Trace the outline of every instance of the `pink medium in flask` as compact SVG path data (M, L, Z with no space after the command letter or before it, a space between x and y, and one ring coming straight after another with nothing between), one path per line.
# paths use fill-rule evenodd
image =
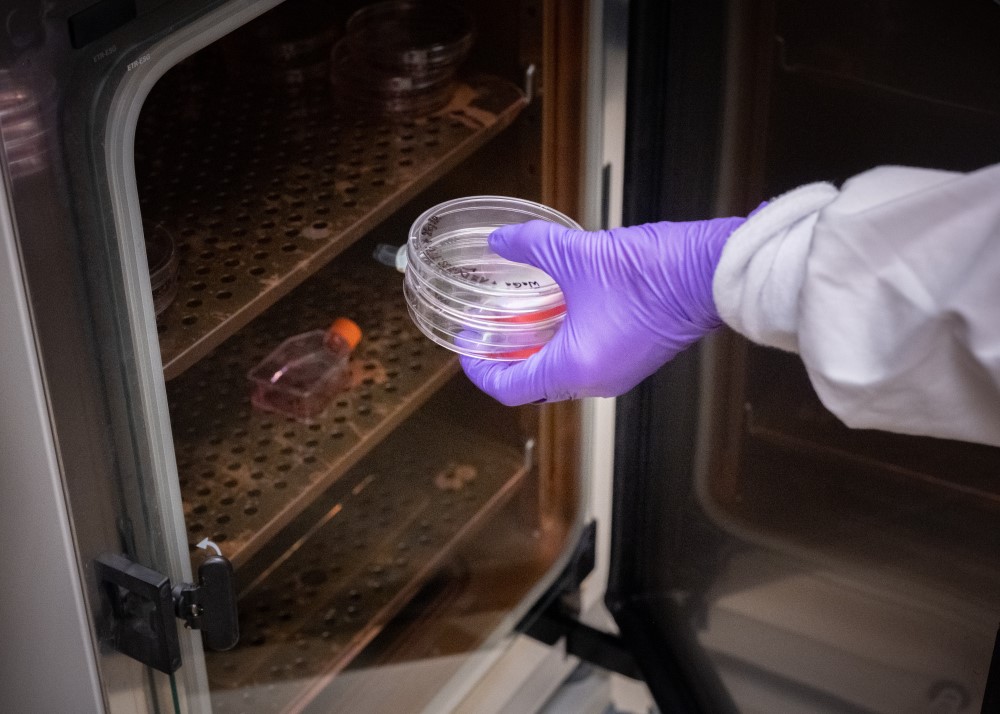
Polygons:
M314 330L297 335L286 340L247 374L252 386L251 403L258 409L282 414L304 422L310 422L323 413L330 401L351 383L350 356L361 339L361 329L351 319L340 317L326 330Z

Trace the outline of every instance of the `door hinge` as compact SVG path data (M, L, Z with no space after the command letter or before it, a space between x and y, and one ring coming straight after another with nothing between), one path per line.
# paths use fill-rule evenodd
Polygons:
M631 653L618 636L580 622L579 590L583 581L594 568L596 560L596 523L591 522L586 527L568 564L553 586L537 603L519 625L519 631L547 645L553 645L564 639L566 653L603 668L636 679L642 679L640 671Z
M110 609L112 638L115 649L155 669L170 674L181 666L179 640L174 617L183 619L187 627L201 630L206 648L224 651L236 645L239 636L236 597L232 564L221 555L208 556L198 567L198 584L182 584L172 588L168 577L135 562L122 554L105 554L95 560L96 574Z
M643 676L632 653L619 636L596 628L581 622L576 615L564 611L557 601L539 616L524 633L548 645L554 645L560 640L564 640L566 653L601 668L641 681Z

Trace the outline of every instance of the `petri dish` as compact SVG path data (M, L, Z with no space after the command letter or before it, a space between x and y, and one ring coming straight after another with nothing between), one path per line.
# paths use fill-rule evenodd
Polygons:
M336 44L333 50L331 60L331 71L335 77L355 83L373 93L388 95L399 95L428 89L450 81L455 76L455 67L446 65L427 72L417 74L408 72L400 68L389 68L370 64L359 57L351 38L345 38Z
M419 116L429 114L446 106L454 94L456 72L472 46L474 30L471 18L460 8L440 2L415 2L408 0L390 0L371 4L358 10L348 19L344 36L333 48L330 59L330 79L337 99L355 109L391 116Z
M431 340L457 353L493 360L520 360L542 348L559 328L565 316L565 301L560 287L548 274L535 267L506 260L489 249L487 238L497 227L534 220L545 220L579 230L580 226L562 213L535 202L500 196L475 196L448 201L426 211L413 223L407 242L407 262L404 293L410 315L416 325Z
M327 0L300 0L295 3L284 4L253 20L242 33L246 42L252 45L253 55L259 61L276 68L309 66L328 59L330 48L342 33L333 8Z
M457 6L440 2L418 2L407 0L391 0L372 4L360 9L348 19L346 30L373 65L407 70L411 74L424 72L443 65L458 66L465 58L474 41L474 25L470 16Z
M458 353L485 359L509 361L523 359L540 350L555 334L562 323L563 311L552 319L541 321L504 322L495 320L471 320L466 316L449 315L437 309L433 303L413 291L412 284L404 280L404 294L412 321L427 337L436 343Z
M297 94L306 85L323 83L330 74L330 49L342 34L343 23L333 4L325 0L298 0L274 8L250 22L224 44L236 43L232 51L223 51L222 58L235 78L272 87L280 87ZM249 63L236 62L237 57L249 58Z
M333 48L330 65L330 80L339 99L350 106L378 113L393 114L421 115L433 112L445 106L454 94L455 66L443 66L427 72L412 74L403 69L392 69L373 65L355 55L355 44L345 37Z
M9 169L15 178L37 172L47 165L46 156L53 110L54 82L49 75L29 70L16 73L5 69L0 71L0 123L3 127L3 141Z
M175 243L171 235L162 224L143 223L143 229L145 241L147 264L149 268L155 315L159 318L175 299L178 291L178 277L179 263Z

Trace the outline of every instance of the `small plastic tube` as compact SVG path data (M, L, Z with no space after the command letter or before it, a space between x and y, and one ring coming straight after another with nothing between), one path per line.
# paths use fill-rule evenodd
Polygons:
M407 262L407 258L406 245L400 246L395 246L387 244L378 244L375 249L373 256L379 263L392 267L401 273L405 273Z

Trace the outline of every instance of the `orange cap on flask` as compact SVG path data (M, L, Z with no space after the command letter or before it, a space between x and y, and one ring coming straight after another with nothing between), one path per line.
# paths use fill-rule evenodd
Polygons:
M362 332L359 326L353 321L345 317L338 317L331 325L328 331L328 335L332 337L335 336L345 341L350 350L354 350L359 343L362 337Z

